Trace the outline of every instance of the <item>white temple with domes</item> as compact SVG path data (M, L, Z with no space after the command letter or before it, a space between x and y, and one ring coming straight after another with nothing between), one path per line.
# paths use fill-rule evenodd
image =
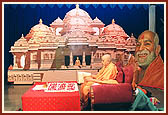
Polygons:
M13 70L38 70L63 69L72 69L74 68L76 58L79 57L81 64L81 68L94 69L99 69L101 66L101 57L107 53L111 54L114 62L120 54L124 54L124 60L127 61L129 53L134 53L136 44L136 39L132 34L131 36L127 35L122 27L115 23L114 19L112 19L112 24L105 26L105 24L97 17L93 20L86 11L80 9L79 5L75 5L77 7L67 12L63 20L58 17L58 18L51 23L49 27L43 23L42 19L40 19L39 24L35 25L25 37L22 35L20 39L15 42L14 46L12 46L10 51L13 55Z

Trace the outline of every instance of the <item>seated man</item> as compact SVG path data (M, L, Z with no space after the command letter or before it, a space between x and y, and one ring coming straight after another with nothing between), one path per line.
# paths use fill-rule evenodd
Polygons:
M75 66L81 67L81 64L78 56L75 62Z
M93 75L85 77L84 78L84 82L81 86L81 90L80 88L81 94L81 98L83 105L83 107L86 107L88 103L88 94L90 90L91 85L95 83L106 84L117 84L119 83L115 80L116 78L117 72L118 74L117 68L111 61L111 56L108 54L104 54L106 55L102 56L102 62L103 66L102 68L97 75Z
M163 97L162 95L159 96L156 94L161 93L161 95L163 91L159 89L164 89L164 64L162 59L160 55L159 56L160 51L159 38L157 34L151 31L147 30L143 32L142 32L138 38L137 44L135 52L135 60L134 69L135 67L134 73L135 71L132 83L132 86L134 90L141 92L142 93L138 93L136 97L131 110L141 109L144 110L144 109L149 110L159 110L154 106L152 105L148 98L155 96L158 98L158 96L161 100ZM144 92L144 96L143 94Z
M160 55L159 54L160 51L159 38L157 34L148 30L146 31L145 31L139 36L137 44L135 53L135 57L137 61L139 66L141 69L136 71L136 75L134 76L133 83L133 88L138 85L140 86L151 87L157 88L164 89L164 66L163 61Z

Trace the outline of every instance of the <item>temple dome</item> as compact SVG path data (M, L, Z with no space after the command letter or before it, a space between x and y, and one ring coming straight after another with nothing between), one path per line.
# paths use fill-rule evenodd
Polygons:
M129 37L126 41L127 42L126 45L131 46L136 46L136 39L133 34L132 32L130 39Z
M31 28L31 30L36 31L49 31L48 27L49 28L48 26L43 24L42 21L42 19L40 19L39 24L38 24Z
M103 35L109 35L114 36L118 36L122 37L126 39L129 37L125 32L122 27L116 24L115 23L114 19L113 18L112 22L113 23L105 27L103 31Z
M87 12L79 8L79 4L78 6L77 4L75 9L73 9L67 13L66 14L63 20L64 24L63 30L61 32L62 34L72 31L76 29L81 29L79 30L83 31L91 33L93 32L94 33L93 29L91 28L91 24L93 21Z
M51 25L50 23L51 28L53 26L60 26L61 25L62 27L63 23L64 25L63 20L59 19L61 18L59 16L54 22L53 21Z
M26 39L24 38L23 33L21 37L21 38L16 41L14 45L16 47L28 47L28 43Z
M27 34L25 38L26 38L28 42L31 38L35 37L42 38L43 38L47 36L48 35L52 34L52 30L53 32L52 28L48 27L48 26L43 24L42 21L42 19L40 19L39 24L38 24L31 28L30 32Z
M97 17L93 20L92 25L99 25L104 27L105 24L99 19Z
M68 18L69 16L74 17L78 16L81 17L86 17L91 19L88 13L85 11L79 8L79 5L77 4L75 9L73 9L70 11L66 13L65 18Z
M29 47L29 45L27 41L24 37L22 33L22 35L21 38L17 40L14 44L14 46L12 46L10 52L27 52L27 51Z

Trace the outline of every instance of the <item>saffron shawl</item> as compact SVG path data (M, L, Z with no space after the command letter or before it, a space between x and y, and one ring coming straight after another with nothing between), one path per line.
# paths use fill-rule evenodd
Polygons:
M158 57L156 57L154 61L148 66L145 72L144 76L142 80L138 85L140 85L150 87L164 89L164 64L162 59L159 55Z
M112 80L116 79L116 78L117 72L118 74L117 67L114 65L116 64L110 63L107 67L103 67L96 76L96 79L102 80L102 81L107 80L114 79Z

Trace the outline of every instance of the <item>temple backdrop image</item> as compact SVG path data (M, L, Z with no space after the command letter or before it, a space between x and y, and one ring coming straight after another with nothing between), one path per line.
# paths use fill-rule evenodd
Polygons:
M134 54L137 38L140 33L148 28L149 22L149 4L35 4L6 4L4 10L5 34L4 38L5 46L4 50L5 56L5 79L9 82L16 84L31 84L35 82L43 81L66 80L77 80L76 73L78 71L88 71L95 74L101 67L101 57L105 54L111 54L114 64L119 57L122 54L125 62L126 63L130 54ZM163 23L164 12L158 13L163 10L163 5L156 5L156 11L157 16L156 21L156 32L159 34L161 47L164 47L163 44L164 39ZM61 78L54 76L55 72L59 76L63 76ZM163 59L163 48L161 54ZM76 59L79 59L78 66Z

